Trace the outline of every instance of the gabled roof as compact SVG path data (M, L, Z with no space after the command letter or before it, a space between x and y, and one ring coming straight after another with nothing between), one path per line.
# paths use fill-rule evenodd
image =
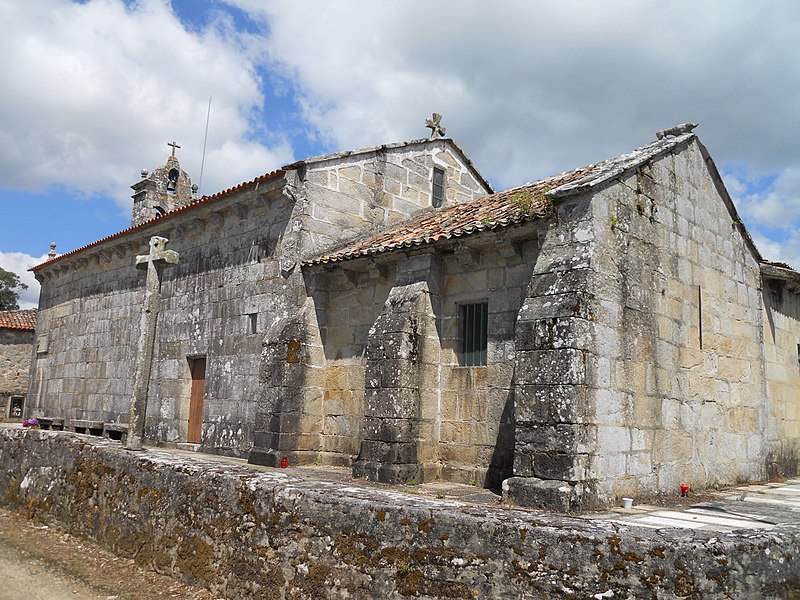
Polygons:
M493 190L488 181L483 177L463 150L450 138L439 138L435 140L421 139L398 143L371 147L311 157L285 166L280 169L273 171L209 196L205 196L167 213L153 218L78 248L32 267L29 271L34 272L42 268L95 246L137 230L145 229L156 223L160 223L176 215L206 204L265 181L282 176L288 171L297 169L302 166L332 160L380 151L386 149L393 149L426 144L432 141L442 141L453 147L461 156L487 190Z
M484 197L464 202L446 209L431 210L413 217L405 222L351 241L327 251L323 254L303 261L304 265L327 264L412 247L508 226L549 216L552 206L552 199L582 192L612 180L629 170L673 149L680 144L694 138L694 134L689 134L658 140L627 154Z
M682 143L696 138L696 134L689 133L673 137L660 139L622 155L608 159L596 164L587 175L562 186L552 192L552 195L558 197L576 194L595 188L620 176L626 172L643 164L659 156L670 152Z
M0 311L0 329L12 329L33 331L36 327L36 321L37 311L35 310L22 310Z
M305 165L311 165L316 163L339 159L348 158L360 155L413 146L426 145L432 142L436 142L440 141L451 146L459 153L465 164L471 168L473 173L477 178L490 192L494 191L493 187L483 176L461 147L451 137L442 137L433 139L424 138L397 143L386 144L358 149L320 155L300 160L283 167L284 170L296 169Z
M402 223L366 237L360 238L328 251L323 255L303 261L304 265L330 263L402 249L507 226L548 216L552 206L548 191L586 175L591 166L469 201L444 209L424 212Z

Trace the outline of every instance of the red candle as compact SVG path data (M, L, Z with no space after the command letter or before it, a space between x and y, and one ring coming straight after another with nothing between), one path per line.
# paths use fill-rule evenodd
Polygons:
M681 492L681 496L684 497L688 497L689 493L689 485L683 482L680 486Z
M288 466L288 462L287 458L283 457L280 462L281 469L282 468L287 468Z

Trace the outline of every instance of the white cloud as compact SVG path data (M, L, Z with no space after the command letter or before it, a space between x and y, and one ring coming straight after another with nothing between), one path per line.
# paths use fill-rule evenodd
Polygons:
M800 267L800 168L790 167L781 171L767 181L759 179L749 179L745 174L733 172L723 172L725 184L763 257L768 260L786 262L796 268Z
M443 113L448 131L498 185L504 186L611 156L654 138L655 130L688 120L699 120L702 126L698 131L716 157L722 152L724 161L744 162L754 171L787 166L798 159L799 110L800 64L794 58L800 50L800 4L786 0L767 3L680 0L668 3L619 0L612 2L493 2L490 7L476 0L407 0L403 2L305 1L299 11L296 0L226 0L266 23L270 61L294 81L312 134L328 138L337 149L426 136L422 120L434 111Z
M725 175L726 186L730 193L740 212L749 224L789 232L800 226L800 168L794 167L781 170L770 184L765 185L757 180L750 180L745 176L730 173Z
M130 205L130 185L137 180L139 169L159 167L170 153L165 143L174 137L183 147L178 154L183 166L196 180L199 175L208 98L213 97L203 189L212 192L261 174L293 159L288 143L279 139L273 147L251 142L249 115L264 102L254 64L257 40L235 33L223 15L202 31L187 31L164 0L142 0L127 7L119 0L90 0L82 4L63 0L39 0L32 2L0 1L0 54L6 58L0 74L0 179L4 188L40 191L56 183L86 194L107 194L123 206Z
M28 285L28 289L20 292L18 303L21 309L37 308L40 286L31 272L27 271L32 267L43 262L48 259L47 254L37 257L18 252L0 252L0 268L13 272L20 278L21 283Z
M789 187L791 171L800 163L800 61L800 3L789 0L756 3L745 0L676 0L670 3L635 0L540 2L458 0L378 2L359 0L217 0L209 24L188 28L178 20L167 0L14 1L0 0L0 53L7 58L0 73L0 180L2 187L38 191L55 184L88 194L109 194L125 207L141 168L154 169L167 157L166 141L177 139L182 166L198 181L208 96L214 95L202 192L213 193L294 160L287 137L299 130L337 150L428 136L422 122L434 111L442 113L449 133L498 187L505 187L613 156L653 139L655 130L688 120L700 121L699 135L719 164L741 174L740 206L750 228L782 228L786 236L775 242L785 249L800 215L799 197L778 181L766 191L752 185L765 175L780 176ZM288 97L299 105L302 117L293 123L283 112L285 135L254 119L272 115L266 81L289 88ZM261 33L238 32L226 5L238 6L261 25Z
M800 229L793 228L789 236L782 240L777 240L766 237L758 233L753 233L752 237L755 243L765 260L772 261L784 262L796 269L800 268Z

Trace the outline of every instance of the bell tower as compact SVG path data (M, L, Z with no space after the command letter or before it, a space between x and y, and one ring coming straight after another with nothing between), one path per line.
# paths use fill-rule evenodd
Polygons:
M146 168L141 171L142 180L131 186L133 191L132 227L190 203L194 198L198 187L192 185L191 180L187 173L183 171L175 154L175 150L181 147L174 142L166 144L172 148L172 153L168 158L166 164L150 172Z

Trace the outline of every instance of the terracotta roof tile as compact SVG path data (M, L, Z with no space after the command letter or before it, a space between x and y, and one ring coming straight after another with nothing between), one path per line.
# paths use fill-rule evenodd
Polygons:
M33 331L36 327L36 322L37 310L12 310L10 311L0 311L0 328L11 329L28 330Z
M516 224L548 216L555 198L588 190L620 176L626 171L673 149L679 144L695 138L692 133L676 137L658 140L626 154L518 187L459 204L443 210L430 210L416 216L405 222L330 249L325 254L304 260L303 265L325 264L402 249Z
M304 265L324 264L406 248L512 225L545 217L551 214L552 202L547 193L560 186L586 176L595 166L591 165L576 170L462 203L445 209L427 211L405 222L330 250L324 255L305 260Z
M787 263L783 262L775 261L763 260L762 264L768 265L794 271L796 270L793 267Z

